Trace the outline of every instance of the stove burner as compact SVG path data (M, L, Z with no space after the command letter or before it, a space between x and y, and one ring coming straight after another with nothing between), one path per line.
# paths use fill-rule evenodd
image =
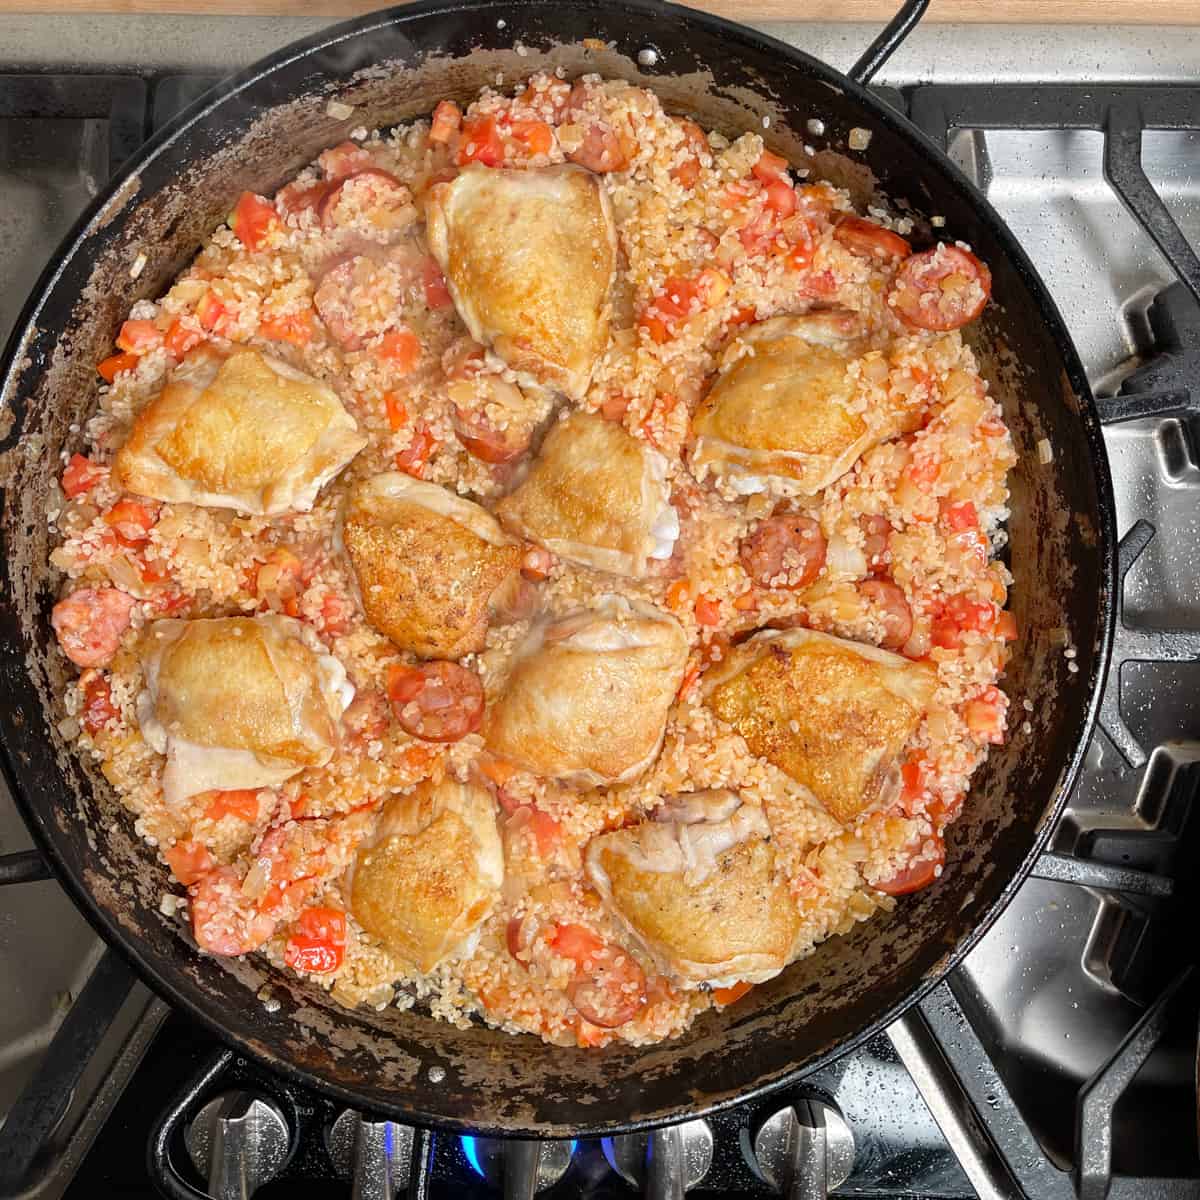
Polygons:
M854 1137L841 1115L832 1107L815 1098L775 1112L759 1129L753 1147L756 1168L768 1183L790 1200L822 1200L849 1177L854 1161Z
M575 1141L506 1140L463 1136L460 1140L465 1154L475 1172L494 1188L502 1192L506 1200L530 1200L536 1194L553 1186L565 1175L571 1164L576 1145Z

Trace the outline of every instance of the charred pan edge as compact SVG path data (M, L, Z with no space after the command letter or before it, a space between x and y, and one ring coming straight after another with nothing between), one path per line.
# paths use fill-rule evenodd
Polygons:
M103 936L123 949L151 984L240 1050L354 1105L423 1124L493 1133L562 1136L629 1129L730 1106L820 1065L869 1036L923 994L971 948L1011 898L1047 839L1079 769L1099 702L1114 620L1115 534L1111 489L1098 421L1086 380L1057 312L1024 253L987 203L925 137L856 84L782 43L709 15L643 0L601 5L590 0L498 1L475 5L424 2L351 21L283 50L200 99L126 164L78 224L40 281L12 336L0 393L11 414L1 515L5 545L0 612L0 681L12 699L0 715L4 771L25 817L72 897ZM339 1011L322 992L248 960L219 961L184 950L179 926L157 912L165 880L99 774L76 758L56 731L66 672L49 630L46 500L69 429L94 403L94 370L132 300L159 292L246 187L270 191L353 125L380 125L428 111L441 94L467 98L483 84L556 64L572 76L589 69L651 86L673 107L727 132L763 127L773 148L803 159L803 116L820 111L828 131L818 162L863 200L886 191L912 200L912 212L944 214L948 227L991 259L998 294L1012 311L992 306L979 333L982 366L1004 406L1022 458L1014 477L1012 547L1018 620L1031 634L1018 645L1008 680L1018 694L1039 695L1034 734L1014 737L977 777L971 807L951 833L950 869L940 885L910 899L893 914L836 938L731 1009L708 1013L679 1041L600 1053L564 1050L476 1027L461 1031L416 1013ZM1086 670L1071 677L1050 630L1069 629ZM850 129L865 124L876 132L865 154L839 155ZM332 120L323 103L333 97L358 106L350 122ZM1056 447L1053 465L1039 468L1033 447L1044 436ZM280 1000L277 1013L246 1002L245 989ZM582 37L609 37L616 48L591 52L577 44ZM635 64L638 50L653 46L660 60L645 72ZM135 285L127 271L140 248L150 258ZM434 1065L445 1073L435 1090L427 1081ZM390 62L420 65L393 75Z

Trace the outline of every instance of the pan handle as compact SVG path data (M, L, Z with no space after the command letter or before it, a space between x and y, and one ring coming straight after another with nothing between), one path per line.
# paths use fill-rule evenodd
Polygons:
M849 70L847 76L861 86L867 85L888 59L903 42L922 17L928 6L930 0L905 0L900 9Z

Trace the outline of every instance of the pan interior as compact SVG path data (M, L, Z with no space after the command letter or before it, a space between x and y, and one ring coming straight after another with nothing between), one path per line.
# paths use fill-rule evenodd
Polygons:
M109 937L120 942L159 988L255 1055L364 1107L432 1124L552 1136L626 1128L727 1103L814 1065L875 1028L942 973L997 911L1032 857L1077 765L1107 654L1112 544L1110 503L1098 432L1081 370L1041 285L994 214L927 144L833 71L769 39L688 10L632 2L607 6L546 1L454 7L418 4L348 24L282 53L192 109L123 171L45 276L13 339L6 366L0 671L11 700L0 714L8 771L24 811L76 897ZM99 773L76 758L59 733L66 673L47 621L58 583L47 565L50 485L96 398L94 369L134 300L159 294L246 189L269 193L355 125L382 126L429 111L443 97L466 101L484 85L511 84L536 69L620 76L655 88L670 108L729 134L759 128L772 148L852 188L859 203L888 201L918 219L943 216L946 236L968 242L993 269L995 299L974 334L983 374L1001 401L1017 447L1008 553L1015 580L1011 599L1022 634L1003 685L1017 701L1032 700L1027 726L992 754L950 836L946 873L937 885L902 901L895 910L830 941L731 1008L707 1013L678 1041L645 1048L613 1047L599 1053L561 1049L476 1026L459 1030L416 1011L346 1012L315 988L267 970L258 960L217 960L196 954L179 924L159 910L169 882ZM845 150L852 128L872 132L865 152ZM348 121L330 114L330 99L355 106ZM819 146L805 124L814 116L825 122ZM147 263L135 280L129 266L142 253Z

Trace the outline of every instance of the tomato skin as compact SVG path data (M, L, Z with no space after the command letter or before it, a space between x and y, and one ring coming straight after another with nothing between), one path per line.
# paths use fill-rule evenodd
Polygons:
M782 157L764 149L760 157L751 169L754 177L764 184L768 184L778 181L787 181L788 163L786 159Z
M719 601L706 596L702 596L696 601L695 612L697 622L702 625L712 627L719 625L721 613Z
M385 411L387 416L390 428L395 432L404 427L408 419L407 409L398 393L390 391L384 394Z
M972 529L978 528L979 523L977 511L973 502L968 500L957 504L943 505L942 513L948 526L953 532L962 532Z
M245 190L239 198L230 219L230 227L248 251L254 252L263 247L271 234L278 226L278 218L273 204L263 197Z
M699 157L700 153L709 151L707 138L702 129L693 121L678 118L677 123L683 133L686 145L690 153L682 162L671 169L670 176L688 190L694 188L699 178L702 167Z
M438 103L433 112L429 137L430 141L441 144L447 143L456 132L460 129L462 121L462 112L458 105L452 101L443 100Z
M715 1002L723 1008L737 1002L752 990L753 985L745 981L740 981L727 987L712 989L711 993Z
M398 469L417 478L422 478L426 465L438 446L437 441L425 426L421 425L415 429L409 447L395 455L395 464Z
M450 306L452 302L452 297L444 276L436 260L431 257L426 259L423 265L423 287L425 300L428 307L433 310L437 310Z
M1003 694L994 686L990 686L977 697L966 702L963 709L964 720L971 731L980 741L995 745L1003 744L1005 737L1005 722L1006 706Z
M487 167L499 167L504 161L504 145L495 116L488 115L468 118L462 124L462 139L460 143L456 160L460 166L476 161Z
M112 506L103 516L104 522L114 530L118 539L123 545L130 546L138 545L148 540L150 531L156 523L157 519L155 512L144 505L129 499L122 499Z
M552 128L548 123L539 120L513 121L510 127L513 135L523 146L526 152L531 156L544 156L549 154L554 144L554 136Z
M97 670L89 670L84 673L80 680L83 704L80 719L83 729L93 737L111 720L119 716L119 711L112 702L111 689L107 679Z
M346 940L346 915L340 910L327 907L313 907L304 910L295 922L285 947L285 963L294 970L320 974L329 973L338 969L344 960Z
M218 821L227 816L233 816L240 820L251 824L257 821L259 810L259 793L261 789L234 789L214 792L203 813L209 820Z
M196 883L216 865L209 851L203 844L185 838L162 852L176 880L187 887Z
M421 346L419 339L409 329L395 329L385 333L378 351L379 356L393 366L397 373L404 375L412 371L420 354Z
M834 231L834 238L854 254L882 260L907 258L911 253L911 246L904 238L872 221L853 215L846 215L839 220Z
M116 340L116 344L119 349L128 353L140 355L148 352L162 343L163 336L152 320L128 320L123 323Z
M220 333L219 325L228 315L226 308L212 291L208 291L198 300L196 308L196 316L202 327L207 331Z
M906 895L922 889L936 880L945 861L945 844L940 835L933 835L936 846L934 856L900 869L890 879L879 881L873 885L877 890L892 896Z
M108 468L93 463L88 457L75 453L64 468L61 483L64 493L69 499L73 499L87 492L108 475Z
M927 789L925 778L926 762L924 755L918 752L913 752L901 767L902 786L901 801L908 804L914 803L924 795Z
M995 630L996 635L1006 642L1016 641L1019 635L1015 615L1009 610L1003 610L997 615Z
M261 322L258 331L259 335L269 340L285 342L299 346L307 345L313 338L312 310L305 310L280 317L270 318Z
M184 324L181 319L177 318L168 329L163 341L164 347L172 357L179 359L205 339L203 333Z
M788 218L795 212L797 205L795 192L791 185L784 179L776 179L767 184L765 190L765 203L767 208L774 213L781 220Z
M118 374L136 368L141 356L128 352L111 355L97 364L97 371L107 383L112 384Z

